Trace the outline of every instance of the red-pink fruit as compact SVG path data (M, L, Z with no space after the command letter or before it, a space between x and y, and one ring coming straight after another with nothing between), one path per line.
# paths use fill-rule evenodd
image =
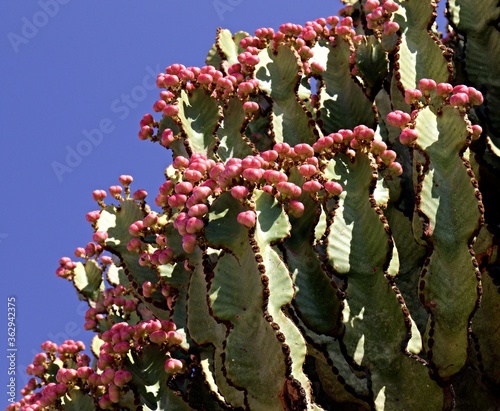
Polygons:
M299 218L303 215L305 209L304 204L299 201L295 200L291 200L289 203L288 213L294 217Z
M310 164L304 164L299 167L299 172L302 176L306 177L310 177L317 173L317 169L314 165Z
M167 341L167 334L165 331L161 330L157 330L150 334L149 339L150 337L150 341L156 344L160 345Z
M204 222L202 220L195 217L191 217L187 219L186 226L186 232L190 234L194 234L202 230L204 226Z
M182 343L183 342L183 338L181 334L178 332L174 330L169 330L171 331L167 331L167 342L173 345L178 345Z
M358 140L366 141L370 141L374 139L375 134L374 130L364 125L358 125L360 126L356 126L353 130L354 137Z
M420 90L416 89L409 89L405 90L405 102L410 105L413 104L417 103L422 97L422 93Z
M188 215L191 217L201 217L205 215L208 211L208 206L205 204L196 204L192 206L191 206L188 211Z
M319 191L323 188L322 184L315 180L312 180L305 182L302 187L303 192L314 193Z
M388 165L396 160L397 156L396 152L395 152L392 150L386 150L379 154L380 159L384 162L384 164Z
M179 112L179 106L175 104L169 104L168 106L167 104L163 110L163 114L168 117L176 116Z
M161 145L168 148L170 145L175 139L174 135L171 129L167 128L162 132L161 141Z
M473 87L469 87L467 93L469 97L469 103L472 105L479 105L483 104L484 100L482 93Z
M364 6L366 12L371 12L375 9L380 6L380 4L378 0L367 0Z
M255 226L256 222L256 215L254 211L250 210L247 211L241 212L240 212L237 217L237 221L241 224L248 228Z
M158 216L155 214L149 213L151 214L146 215L142 221L143 221L143 226L146 227L152 227L157 224L158 220Z
M125 385L132 380L132 375L128 370L120 369L122 370L117 370L115 374L114 381L113 381L116 386L121 387Z
M186 253L190 253L194 252L197 242L196 236L192 234L186 234L182 236L182 247Z
M431 93L430 92L436 89L437 85L435 81L431 79L420 79L418 83L418 87L423 94L427 96Z
M245 112L250 113L254 112L258 110L259 110L259 104L255 102L251 101L248 101L243 104L243 108Z
M329 192L331 194L335 196L339 196L343 191L343 189L342 185L337 182L333 181L329 181L324 184L324 186L325 190Z
M399 24L396 22L392 21L388 20L390 21L385 21L383 25L383 33L388 36L397 33L400 28Z
M283 195L288 197L295 198L300 196L302 192L301 188L299 187L293 183L287 182L280 182L276 185L276 189Z
M98 231L94 233L92 237L93 241L94 241L99 244L103 244L106 240L108 237L108 233L103 231Z
M405 145L410 145L415 142L418 136L416 130L408 128L406 128L402 130L402 131L399 138L400 142Z
M278 152L279 155L285 156L290 152L291 148L289 144L285 143L278 143L274 145L273 150L277 152Z
M451 84L447 83L438 83L436 87L436 93L443 98L445 98L453 91L453 87Z
M92 193L93 199L96 201L102 201L107 195L107 193L103 190L94 190Z
M144 227L143 222L140 220L139 220L129 226L129 230L128 230L131 235L136 237L140 236Z
M399 4L392 0L385 0L385 1L382 6L384 10L388 11L389 12L396 12L399 8Z
M113 380L115 376L115 370L112 368L106 368L101 374L101 380L102 384L106 385L113 381Z
M146 190L142 189L138 189L140 190L136 190L132 195L132 198L135 200L141 201L145 199L147 195L148 194Z
M477 125L472 125L472 138L475 140L479 138L481 136L482 132L483 131L481 126Z
M314 150L310 145L305 143L303 143L295 145L293 149L296 154L303 158L312 157L314 154Z
M395 161L388 165L387 169L391 175L400 176L403 172L403 170L401 164Z
M244 170L243 169L242 175L244 179L250 182L257 182L262 178L264 174L264 170L259 168L248 168Z
M113 403L110 398L109 394L105 394L99 399L98 403L99 407L104 410L111 409L113 408Z
M387 146L385 142L381 140L373 140L371 144L370 150L373 154L377 155L387 149Z
M403 128L411 119L411 116L407 113L404 112L400 110L396 110L393 112L391 112L387 114L386 119L389 124L395 127Z
M248 194L249 192L248 188L244 186L233 186L230 191L233 198L240 200L244 199Z
M314 151L319 152L328 148L332 146L334 142L333 138L330 136L326 136L319 138L313 145L313 147Z
M459 92L460 93L453 94L450 98L450 104L454 106L463 106L467 104L469 100L469 96L465 93Z
M113 345L113 351L118 354L124 354L128 353L130 349L130 345L128 341L120 341Z
M170 358L165 362L164 369L168 374L174 374L181 371L183 367L183 363L179 360L172 358Z

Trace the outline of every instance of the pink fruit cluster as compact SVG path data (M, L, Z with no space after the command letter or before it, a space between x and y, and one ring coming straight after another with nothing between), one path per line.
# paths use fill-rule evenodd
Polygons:
M256 188L273 195L290 215L298 219L304 212L304 205L301 200L302 195L309 195L321 202L332 196L338 196L344 191L340 183L325 178L322 169L331 157L341 152L355 156L357 151L370 152L381 169L392 175L399 175L403 172L401 166L396 160L396 153L388 148L384 142L375 138L375 131L361 124L352 130L344 129L320 138L312 145L301 143L292 147L286 143L276 143L272 149L240 159L232 158L225 162L217 162L201 154L194 154L189 158L178 156L173 161L174 176L161 185L154 203L163 209L165 215L172 216L171 223L154 212L150 212L142 219L130 225L129 232L133 237L127 244L128 251L139 253L139 264L146 266L157 266L172 263L175 258L174 251L170 246L164 233L166 224L172 224L182 238L182 247L186 253L193 253L207 223L211 203L223 193L227 192L245 208L237 217L237 222L250 229L256 225L257 217L252 195ZM148 298L162 285L145 282L142 286L142 294ZM152 251L150 244L146 244L139 238L156 236L155 244ZM162 288L162 292L166 299L171 298L170 291ZM301 177L290 181L293 171Z
M33 376L21 391L23 398L18 402L8 406L6 411L32 411L46 409L50 407L61 408L61 398L74 388L89 394L96 399L101 409L110 409L114 407L128 390L127 386L133 377L131 372L124 368L124 359L129 351L139 352L147 346L152 344L165 352L165 360L164 369L167 374L174 374L182 371L185 367L184 362L171 357L170 352L176 346L182 343L183 339L182 335L177 332L175 324L170 321L153 319L138 323L134 326L124 322L114 324L110 329L100 334L102 342L95 370L91 365L91 358L82 352L86 346L80 341L67 340L59 346L51 341L44 342L41 346L42 352L36 355L33 361L27 368L27 374ZM55 375L52 374L53 364L57 364Z
M46 341L40 345L43 352L36 354L32 363L27 366L26 373L32 377L21 391L23 398L18 402L9 405L6 409L8 411L16 411L20 410L25 411L49 409L47 407L60 405L60 398L64 396L73 386L79 383L82 370L88 369L91 361L90 357L82 352L86 348L82 341L66 340L60 346L50 341ZM52 379L50 366L55 363L58 363L59 368L55 376L55 383ZM38 388L39 392L35 392Z
M261 50L271 45L273 49L277 49L280 45L285 44L292 47L296 52L301 63L303 72L307 75L319 75L326 69L317 62L310 63L310 59L314 56L312 49L318 39L325 39L333 42L336 36L341 36L345 38L356 36L352 17L347 16L340 20L337 16L331 16L327 18L320 18L313 21L308 21L303 25L288 23L282 24L277 32L271 28L260 28L255 31L254 35L243 38L239 45L243 50L237 57L237 62L226 68L224 72L212 66L208 65L201 67L187 67L181 64L174 64L167 67L164 72L158 74L156 81L157 87L161 89L158 100L153 104L153 111L167 117L176 118L179 114L178 98L182 90L191 91L197 88L202 88L215 99L226 99L236 96L244 102L244 109L249 115L259 109L258 103L250 100L251 96L258 93L259 83L254 77L255 66L259 64L260 59L258 55ZM141 120L138 135L141 140L148 140L157 141L167 147L177 138L170 129L162 131L161 135L156 134L158 124L154 119L153 115L148 113ZM387 0L380 8L383 12L384 26L386 32L394 32L399 28L396 23L387 20L390 13L398 7L392 0Z
M104 290L102 294L99 295L94 307L90 307L85 314L85 318L84 329L99 332L100 330L100 323L106 320L109 315L113 317L117 316L124 319L130 319L130 314L136 311L139 301L132 295L132 291L119 284L117 286Z
M382 5L379 0L367 0L365 3L364 8L366 15L367 27L372 30L382 32L386 35L391 35L395 33L399 30L399 24L391 20L392 13L396 12L399 8L399 6L394 0L382 0Z
M426 105L435 103L440 104L449 104L462 110L474 105L478 105L482 104L484 100L481 92L474 88L463 85L452 86L450 83L437 83L431 79L421 79L418 83L418 88L410 89L405 90L405 102L415 108L411 115L398 109L387 114L386 118L387 124L401 129L399 140L404 145L412 146L417 140L418 134L414 128L414 121L418 114L418 110ZM470 131L471 136L475 139L479 138L482 132L482 128L478 125L472 125ZM439 100L431 100L435 97L439 98Z

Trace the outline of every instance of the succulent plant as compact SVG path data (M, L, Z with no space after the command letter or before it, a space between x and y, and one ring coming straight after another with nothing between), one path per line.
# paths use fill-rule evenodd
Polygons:
M74 251L80 262L63 256L56 275L72 281L79 295L88 301L85 328L95 332L90 359L81 342L67 341L59 346L47 341L26 372L34 377L22 391L24 398L7 410L75 409L212 410L442 410L499 409L499 345L498 184L498 73L495 54L486 62L482 54L498 47L498 7L494 1L450 0L446 6L452 28L445 39L433 28L437 7L433 1L349 0L337 16L258 30L252 35L220 29L203 67L170 66L156 78L161 97L140 122L139 137L171 150L174 159L165 171L165 179L151 205L144 190L131 191L132 176L119 176L120 185L110 187L111 203L105 204L106 190L92 192L100 209L86 214L95 231L90 243Z

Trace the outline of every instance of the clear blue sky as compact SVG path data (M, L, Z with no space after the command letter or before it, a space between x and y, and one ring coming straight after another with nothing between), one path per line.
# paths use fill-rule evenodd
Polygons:
M54 275L60 256L73 256L74 249L91 241L92 228L85 220L86 213L97 208L90 192L117 184L119 174L131 174L134 178L133 189L144 188L150 193L151 204L163 179L163 170L171 161L167 151L152 143L139 141L137 133L142 115L149 112L159 92L154 85L156 74L170 64L181 63L187 66L202 66L207 52L213 43L217 27L253 32L260 27L277 27L286 22L302 24L309 20L336 14L341 5L339 0L310 0L304 2L249 0L216 0L173 2L154 0L144 2L109 0L104 2L64 0L15 1L7 0L0 4L0 100L1 144L0 155L1 177L0 221L0 299L4 317L0 330L0 409L7 404L7 297L16 297L16 374L17 392L27 381L24 371L42 342L49 339L59 343L68 338L89 342L93 333L82 330L86 303L79 301L71 284Z

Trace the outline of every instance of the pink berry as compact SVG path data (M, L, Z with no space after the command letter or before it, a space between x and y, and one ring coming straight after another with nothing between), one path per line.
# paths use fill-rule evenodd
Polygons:
M387 169L391 175L400 176L403 172L403 170L401 164L395 161L388 165Z
M174 374L182 370L183 366L183 363L179 360L171 358L170 358L165 362L164 369L168 374Z
M395 127L401 128L405 126L411 120L411 116L409 114L399 110L396 110L396 111L388 113L386 117L387 122L391 125Z
M277 152L278 152L279 155L285 156L290 152L291 148L289 144L285 143L278 143L274 145L273 150Z
M243 169L242 175L244 179L250 182L258 182L261 178L262 180L265 171L259 168L248 168L244 170Z
M367 0L364 6L366 12L371 12L375 9L380 6L380 4L378 0Z
M231 193L232 197L238 200L242 200L243 199L248 195L249 191L245 186L235 186L231 188Z
M392 150L386 150L379 154L381 160L385 163L384 164L388 165L396 160L397 156L396 152L395 152Z
M179 106L175 104L169 104L171 105L166 105L163 111L164 116L170 117L177 116L179 112Z
M254 211L250 210L248 211L240 212L237 217L237 221L241 224L248 228L255 226L256 222L256 215Z
M93 241L94 241L99 244L103 244L106 240L108 237L108 232L98 231L94 233L92 237Z
M208 206L204 204L196 204L191 207L190 207L188 211L188 215L191 217L201 217L205 215L208 211Z
M370 150L373 154L377 155L381 153L382 151L387 150L387 144L386 144L381 140L373 140L371 145Z
M314 165L310 164L304 164L299 167L299 173L304 177L310 177L317 173L317 169Z
M354 137L358 140L366 141L370 141L374 139L375 134L374 130L364 125L358 125L360 126L356 126L353 130Z
M400 28L399 24L396 22L392 21L388 20L390 21L385 21L383 25L383 33L388 36L392 35L396 33L397 33Z
M148 194L146 190L140 189L138 190L136 190L132 195L133 199L136 200L140 201L145 199L147 195Z
M304 204L299 201L295 200L291 200L289 203L288 213L294 217L296 218L300 218L303 214L305 209Z
M437 85L435 81L431 79L420 79L418 83L418 87L425 96L429 96L430 92L436 89Z
M450 98L450 104L454 106L464 106L469 102L469 98L468 94L460 92L459 93L453 94Z
M97 222L100 216L100 211L93 211L86 214L86 220L89 222L93 223Z
M157 331L152 332L149 336L150 341L156 344L160 345L167 341L167 334L165 331L161 330L157 330Z
M320 138L313 144L313 148L315 152L320 152L332 146L334 142L333 138L330 136L325 136Z
M277 190L283 195L289 197L295 198L300 196L302 191L298 186L293 183L287 182L279 182L276 186Z
M132 375L128 370L124 370L122 369L116 371L114 379L114 384L119 387L121 387L125 385L132 380Z
M483 131L481 126L477 125L472 125L472 136L473 140L476 140L481 136L482 132Z
M467 93L469 97L469 103L472 105L479 105L483 104L484 100L482 93L473 87L469 87Z
M306 182L303 184L302 190L309 193L314 193L319 191L323 188L322 184L315 180L311 180Z
M251 113L256 111L259 110L260 107L258 103L252 101L248 101L243 104L243 108L246 113Z
M331 194L335 196L339 196L343 191L343 187L338 183L334 181L329 181L324 184L325 189Z
M303 158L311 157L314 156L314 150L310 145L305 143L301 143L294 146L294 152L298 155Z
M191 234L186 234L182 236L182 247L187 254L194 252L194 250L197 244L197 240L195 235Z
M173 329L167 331L167 340L169 344L174 345L178 345L182 343L183 342L183 338L181 334Z
M406 128L402 130L402 131L399 138L400 142L405 145L410 145L415 142L418 136L416 131L414 129Z
M392 13L397 12L395 11L399 10L399 4L392 0L385 0L382 6L384 10L385 10Z
M438 83L436 87L436 93L443 98L447 98L452 91L453 91L453 87L451 84L447 83Z
M98 202L103 200L107 195L107 193L103 190L94 190L92 193L93 199Z
M168 148L170 145L175 139L174 135L171 129L167 128L162 132L161 141L161 145Z
M202 230L204 226L204 225L203 221L195 217L191 217L187 220L186 225L186 232L190 234L194 234Z
M405 102L410 105L413 104L417 103L422 97L422 93L420 90L416 89L409 89L405 90Z

